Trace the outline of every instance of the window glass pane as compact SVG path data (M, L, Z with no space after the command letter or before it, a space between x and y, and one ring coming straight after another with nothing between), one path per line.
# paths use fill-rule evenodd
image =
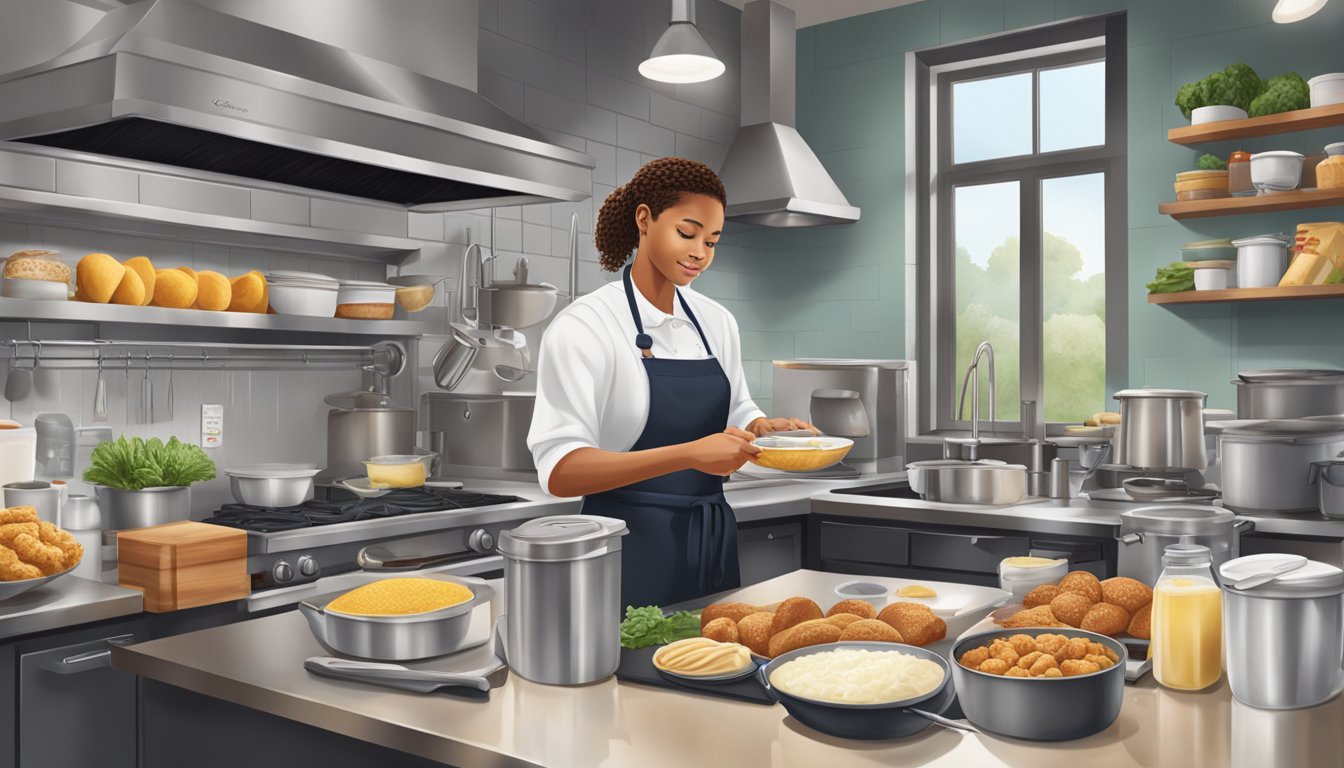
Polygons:
M957 314L955 328L956 364L951 416L955 418L963 375L979 344L988 340L993 346L997 395L997 417L1001 422L1018 420L1020 407L1019 347L1019 181L983 185L957 187L954 191L955 302ZM988 422L990 413L988 365L980 369L980 419ZM971 419L971 401L968 393L964 418Z
M1043 180L1042 187L1043 255L1044 381L1045 418L1051 422L1080 421L1105 408L1106 398L1104 174L1099 173Z
M1040 71L1040 151L1046 152L1105 144L1105 62L1094 62L1087 64Z
M1032 73L953 83L952 87L953 127L953 162L960 163L1028 154L1032 153Z

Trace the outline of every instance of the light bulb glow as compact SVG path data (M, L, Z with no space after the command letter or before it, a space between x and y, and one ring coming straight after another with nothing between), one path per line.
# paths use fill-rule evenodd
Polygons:
M1296 22L1308 18L1323 8L1328 0L1278 0L1272 12L1272 18L1274 22L1283 24Z
M722 62L715 58L692 54L671 54L647 59L639 65L638 69L641 75L649 79L661 82L681 84L702 82L714 79L724 73L726 67Z

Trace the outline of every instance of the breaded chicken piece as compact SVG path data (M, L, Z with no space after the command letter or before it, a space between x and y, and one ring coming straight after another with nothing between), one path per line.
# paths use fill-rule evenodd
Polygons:
M1056 656L1059 661L1083 659L1087 655L1089 642L1086 638L1075 637L1068 640L1064 647Z
M1044 654L1036 660L1028 671L1032 677L1043 676L1048 670L1056 668L1059 666L1055 656Z
M1095 663L1080 659L1070 659L1063 662L1060 666L1061 673L1066 677L1082 675L1094 673L1100 671L1101 667Z
M1029 670L1036 662L1037 660L1046 655L1040 651L1034 651L1020 657L1017 666L1025 670Z
M1028 671L1019 666L1010 668L1004 675L1008 677L1017 677L1026 678L1030 676Z
M8 508L0 509L0 525L12 523L35 523L39 522L39 518L34 507L27 505L22 505Z
M981 663L978 668L979 671L996 675L1005 675L1011 667L1007 662L1000 659L990 658Z
M1057 677L1055 678L1063 677L1063 673L1061 671L1058 667L1053 667L1045 671L1045 673L1041 676L1046 678Z
M82 557L83 547L70 533L48 522L42 521L39 525L39 533L38 537L42 543L61 548L63 555L63 569L72 567L78 563Z
M21 560L40 569L43 575L49 575L63 570L64 554L60 548L42 543L38 538L25 533L21 533L13 539L11 547Z
M1014 648L1020 656L1029 654L1037 650L1035 640L1030 636L1023 634L1015 634L1006 639Z
M990 658L988 647L981 646L974 649L964 652L960 660L961 665L969 668L976 669L982 663Z
M1082 660L1093 663L1098 665L1100 669L1106 669L1114 665L1114 662L1105 655L1088 655Z
M17 523L0 524L0 545L8 547L12 547L12 543L15 537L22 533L26 533L34 537L39 537L40 533L40 528L38 522L23 522Z
M1003 640L996 640L991 645L989 649L990 657L1004 660L1011 666L1018 663L1020 656L1011 644Z
M37 578L43 575L40 569L35 566L22 562L13 550L5 546L0 546L0 581L14 581Z

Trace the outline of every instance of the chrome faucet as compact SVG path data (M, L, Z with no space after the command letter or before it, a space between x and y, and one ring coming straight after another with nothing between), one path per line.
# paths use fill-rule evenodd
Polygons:
M993 349L989 342L985 341L978 346L974 355L964 374L957 418L962 419L964 415L967 386L969 382L972 394L972 409L971 432L972 441L979 441L979 399L978 395L979 367L982 356L988 360L991 419L991 433L995 431L996 413L996 392Z

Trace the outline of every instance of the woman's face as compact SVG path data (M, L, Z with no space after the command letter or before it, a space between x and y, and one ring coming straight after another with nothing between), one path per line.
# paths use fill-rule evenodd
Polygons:
M654 218L648 206L641 204L636 211L636 220L641 233L640 246L657 270L676 286L685 287L709 267L714 257L714 247L719 238L724 222L724 207L717 199L703 194L684 193L678 202Z

